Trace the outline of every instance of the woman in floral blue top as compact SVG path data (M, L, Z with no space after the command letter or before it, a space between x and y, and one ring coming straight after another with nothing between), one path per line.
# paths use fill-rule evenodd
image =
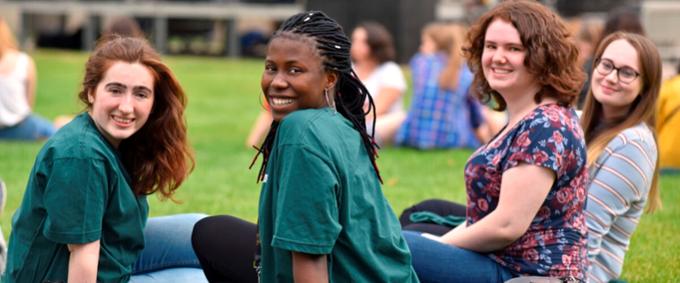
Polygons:
M577 52L562 21L547 8L536 2L522 1L508 1L501 3L483 16L471 30L464 51L470 65L475 74L474 88L483 100L493 99L500 110L508 110L508 123L497 136L477 150L469 159L465 169L467 201L465 222L441 236L404 232L412 253L414 267L422 282L502 282L514 277L531 275L553 277L566 281L583 281L586 267L586 226L584 217L586 170L586 154L583 135L572 105L585 78L577 63Z

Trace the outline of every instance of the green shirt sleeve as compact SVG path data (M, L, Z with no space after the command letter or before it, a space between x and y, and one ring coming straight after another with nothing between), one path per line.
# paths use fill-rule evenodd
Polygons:
M52 165L50 173L46 176L46 184L43 196L43 201L46 212L45 224L42 233L48 239L55 242L67 244L77 244L93 242L100 239L105 207L108 183L105 165L99 160L71 158L55 159Z
M332 250L336 240L342 228L338 220L338 184L337 177L333 170L333 165L322 155L303 145L295 144L288 144L281 147L279 152L282 163L276 170L277 175L275 179L279 189L276 201L276 217L274 221L274 236L271 244L274 247L297 252L312 254L329 254Z

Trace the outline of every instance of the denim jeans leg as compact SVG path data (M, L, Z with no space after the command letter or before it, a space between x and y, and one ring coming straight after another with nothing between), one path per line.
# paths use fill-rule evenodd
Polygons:
M52 136L56 131L51 122L35 114L32 114L15 126L0 129L0 139L27 140L37 140L46 139Z
M158 278L176 278L175 282L207 282L203 273L199 262L193 250L191 243L191 234L195 223L207 215L202 214L181 214L149 218L144 232L145 240L145 247L133 268L132 282L168 282L167 279L156 281L151 279ZM186 277L192 274L199 276L194 279L186 281Z
M170 268L143 274L131 275L129 283L202 283L206 283L208 282L201 268L185 267L178 268Z
M412 255L412 260L413 266L421 282L425 283L432 282L503 282L513 277L509 270L495 262L488 255L445 244L423 237L418 233L404 230L403 235L407 242Z

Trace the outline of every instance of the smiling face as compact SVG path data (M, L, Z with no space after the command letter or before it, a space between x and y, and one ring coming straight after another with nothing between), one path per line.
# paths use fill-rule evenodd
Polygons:
M261 88L271 107L272 115L275 121L279 121L291 112L302 109L319 108L327 106L326 98L324 96L324 88L331 89L336 77L333 73L324 71L322 59L315 50L310 40L302 39L293 39L286 37L276 37L269 43L265 64L265 68L261 80ZM332 92L327 99L332 99Z
M619 39L612 42L606 47L592 73L591 89L595 99L602 104L603 113L605 118L621 117L627 113L632 103L638 96L642 88L642 79L638 77L627 83L621 81L618 77L624 77L626 73L633 71L640 75L640 70L639 55L637 51L629 42L624 39ZM607 75L604 70L611 70ZM605 67L614 67L618 69L610 69Z
M509 22L500 19L496 19L491 22L486 31L484 39L484 47L481 60L483 73L490 87L505 97L516 93L523 94L531 91L533 95L538 89L538 84L534 75L529 72L524 63L527 52L521 41L520 35L516 28Z
M91 104L89 113L101 133L116 149L121 141L128 138L138 131L146 122L151 112L154 100L154 79L150 70L143 64L118 61L113 63L105 73L101 81L97 84L96 89L88 94L88 100Z

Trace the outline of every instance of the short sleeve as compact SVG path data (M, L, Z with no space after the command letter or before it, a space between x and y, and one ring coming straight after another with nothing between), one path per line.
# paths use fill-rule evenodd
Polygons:
M342 228L339 222L337 187L337 178L332 169L332 165L327 159L316 152L302 145L290 144L280 146L279 160L285 161L278 170L276 180L279 189L276 202L276 218L274 222L274 236L271 244L274 247L297 252L313 254L330 254Z
M43 200L46 211L46 218L43 233L46 238L55 242L67 244L77 244L93 242L100 239L105 205L107 186L107 177L105 167L102 161L89 159L66 158L54 160L50 175L46 177L46 186L44 191Z
M544 167L554 172L559 176L560 170L564 168L563 157L568 155L565 149L571 142L565 135L564 128L559 119L553 120L541 114L537 114L533 119L528 119L523 121L515 138L510 142L508 159L503 168L504 171L523 163Z
M399 66L393 62L387 62L382 66L380 70L379 81L379 88L387 87L392 88L398 89L400 91L405 91L407 86L403 73Z

